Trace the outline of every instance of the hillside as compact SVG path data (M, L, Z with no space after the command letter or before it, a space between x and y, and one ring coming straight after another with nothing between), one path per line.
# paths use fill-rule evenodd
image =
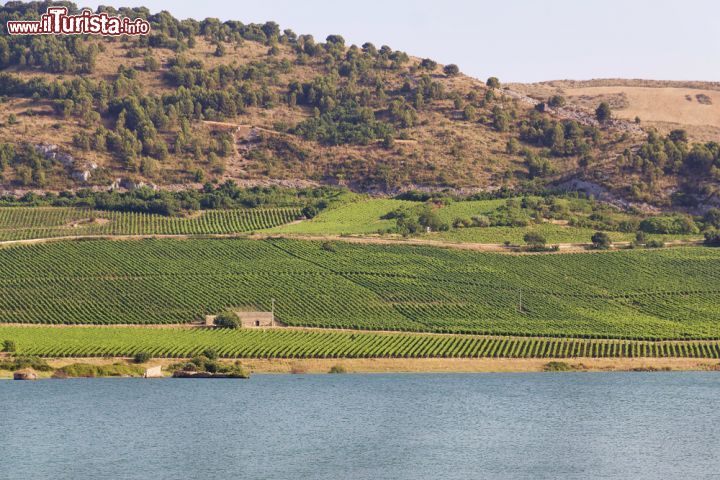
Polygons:
M602 101L608 101L617 117L632 121L639 117L643 126L656 128L663 133L668 133L674 129L685 129L692 140L699 141L716 141L720 136L720 82L661 81L614 79L602 79L600 80L578 81L567 80L542 82L533 84L514 84L510 87L534 98L542 99L555 95L563 95L569 104L587 108L594 108Z
M458 67L413 57L386 46L348 45L340 35L330 35L324 42L283 29L273 22L263 24L175 19L166 12L151 14L146 8L120 9L122 15L147 17L153 28L151 36L134 38L0 36L0 177L2 190L18 194L28 191L129 188L148 183L176 190L231 179L241 185L345 185L357 191L392 193L416 188L470 192L507 188L530 191L556 186L589 191L597 196L669 207L718 202L716 193L720 150L715 143L693 147L692 141L710 138L690 132L690 139L678 134L649 136L643 128L663 125L628 122L636 113L659 122L675 116L672 112L643 113L650 107L638 104L624 110L609 93L563 92L569 98L565 107L541 99L559 93L555 87L542 90L503 85L494 78L484 82L463 75ZM12 4L0 8L0 20L37 17L47 3ZM595 99L613 104L616 118L598 122L594 116Z

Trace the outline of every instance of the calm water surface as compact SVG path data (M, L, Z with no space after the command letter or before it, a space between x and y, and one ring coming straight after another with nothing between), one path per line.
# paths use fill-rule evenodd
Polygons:
M250 381L109 379L24 382L0 381L0 479L380 479L579 478L720 478L720 373L562 373L558 374L403 375L256 375Z

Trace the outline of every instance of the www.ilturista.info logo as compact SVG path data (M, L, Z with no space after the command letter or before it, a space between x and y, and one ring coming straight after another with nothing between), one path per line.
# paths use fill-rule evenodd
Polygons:
M133 35L147 35L150 31L150 24L146 20L139 18L132 20L126 17L111 16L106 13L95 14L90 10L86 9L77 15L68 15L67 7L48 7L46 14L41 15L40 21L7 21L7 32L11 35L39 35L60 34L64 35L85 34L92 34L108 36Z

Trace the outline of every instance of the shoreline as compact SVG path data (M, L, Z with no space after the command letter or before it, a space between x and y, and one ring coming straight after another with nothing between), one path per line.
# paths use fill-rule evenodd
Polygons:
M360 358L294 359L220 359L224 363L232 363L239 360L244 368L253 374L328 374L333 367L339 367L346 373L523 373L557 371L584 372L633 372L644 371L649 372L672 371L720 371L720 361L716 360L695 358L496 358ZM83 358L46 358L47 363L55 369L77 363L96 365L111 365L115 363L131 363L130 359L122 357L85 357ZM145 368L160 366L164 368L185 359L155 359L138 366ZM13 372L2 370L0 374L0 379L11 379ZM560 370L548 369L548 363L556 362L563 368ZM38 378L49 378L53 372L38 372Z

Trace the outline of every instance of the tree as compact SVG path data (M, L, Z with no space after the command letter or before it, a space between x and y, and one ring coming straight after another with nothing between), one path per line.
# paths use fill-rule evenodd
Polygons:
M612 115L610 107L607 102L600 103L595 112L597 120L601 123L604 123L610 120Z
M434 71L437 67L437 62L431 59L427 58L426 58L421 61L420 66L423 69L430 71Z
M720 228L720 209L715 208L711 208L704 214L703 219L704 223L715 228Z
M547 103L550 107L554 108L563 107L566 103L566 101L564 97L560 95L554 95L549 98Z
M476 117L476 111L475 107L471 105L467 105L464 109L463 114L465 120L470 122L475 121Z
M682 129L674 129L668 134L668 138L674 142L687 142L688 138L687 131Z
M2 351L8 353L15 353L17 349L16 344L13 340L4 340L2 346Z
M460 71L458 66L454 64L449 64L445 66L443 70L446 75L450 77L458 75Z
M500 88L500 82L498 78L496 77L489 77L486 82L486 86L492 89L496 89Z
M544 249L546 244L546 238L538 232L529 232L524 235L523 239L531 249L536 250Z
M146 70L149 71L156 71L160 68L160 64L159 61L154 57L149 55L144 58L144 65Z
M151 359L152 358L151 354L147 352L142 351L136 353L133 358L134 363L139 363L137 364L145 363Z
M704 244L707 246L720 247L720 231L715 229L707 231L704 235L705 239Z
M230 311L226 311L218 315L214 320L214 325L219 328L238 329L241 325L240 320L236 313Z
M496 130L500 132L504 132L508 130L510 121L508 114L504 110L497 105L493 110L493 126Z
M604 232L597 232L592 235L591 239L593 246L593 248L602 250L609 249L612 243L608 234Z

